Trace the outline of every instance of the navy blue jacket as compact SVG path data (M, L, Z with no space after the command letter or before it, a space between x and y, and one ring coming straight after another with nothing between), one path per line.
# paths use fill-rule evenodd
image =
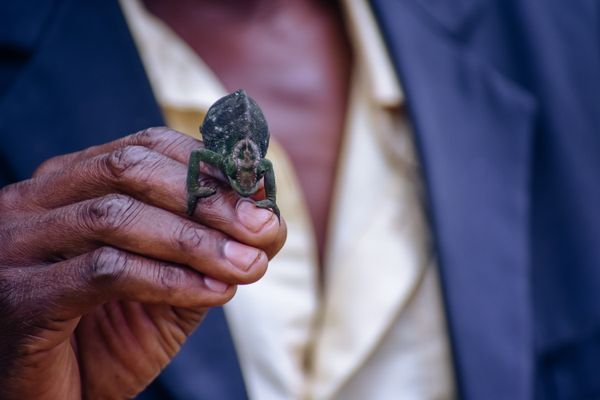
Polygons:
M594 0L453 0L371 0L406 95L424 173L430 220L440 267L458 388L462 398L475 400L574 399L600 398L600 212L600 22L600 4ZM116 1L44 1L22 0L0 4L0 185L28 178L36 165L49 157L103 142L163 122L139 58ZM218 308L192 337L174 362L140 399L244 399L244 386L222 311Z

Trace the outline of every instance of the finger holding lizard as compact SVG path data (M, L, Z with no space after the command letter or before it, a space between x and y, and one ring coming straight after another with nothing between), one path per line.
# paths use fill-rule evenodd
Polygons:
M138 200L183 216L186 212L187 195L185 191L187 167L176 159L191 146L198 147L199 142L184 135L168 130L156 129L152 137L167 140L167 144L153 140L148 142L146 135L142 135L147 144L152 143L151 147L167 152L171 157L149 147L131 144L142 140L139 133L102 146L97 146L81 152L59 157L41 167L32 179L18 183L13 191L4 196L5 207L26 212L36 212L48 210L114 193L124 194ZM227 185L210 175L201 173L200 182L216 189L215 195L203 200L202 206L196 209L192 219L204 225L223 232L245 243L262 248L271 256L280 248L285 238L285 223L280 225L272 213L254 206L252 202L245 200Z

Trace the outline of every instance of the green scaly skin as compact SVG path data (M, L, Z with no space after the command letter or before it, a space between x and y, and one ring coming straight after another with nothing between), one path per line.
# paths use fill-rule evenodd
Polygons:
M265 158L270 138L267 124L263 114L257 103L242 90L238 90L216 101L209 109L200 129L204 140L205 148L192 151L188 165L187 188L188 197L187 212L190 216L194 213L198 200L212 195L217 191L213 188L200 186L198 182L200 174L200 163L204 162L217 168L227 177L232 188L243 197L248 197L256 193L259 188L260 180L264 177L264 183L266 199L255 202L257 207L271 209L280 220L280 213L276 203L276 190L275 179L272 163Z
M259 186L258 182L264 177L264 182L266 199L255 202L256 206L260 208L271 209L280 221L280 212L276 202L276 190L274 170L271 162L267 159L261 159L258 164L257 172L257 184L249 190L245 190L233 176L237 176L238 171L226 167L227 163L224 157L207 149L196 149L191 152L188 166L187 185L188 201L187 208L187 212L190 217L194 213L198 200L201 198L209 197L217 192L214 188L199 185L198 181L200 170L200 162L204 162L217 168L223 172L228 178L232 188L243 197L247 197L257 192ZM232 161L228 165L234 165Z

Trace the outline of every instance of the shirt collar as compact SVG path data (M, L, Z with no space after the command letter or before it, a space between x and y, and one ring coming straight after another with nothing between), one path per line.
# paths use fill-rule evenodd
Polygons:
M388 108L399 107L404 103L404 95L391 61L386 49L385 44L370 6L366 0L342 0L343 7L346 17L347 27L354 49L357 54L357 61L363 63L373 101L380 106Z

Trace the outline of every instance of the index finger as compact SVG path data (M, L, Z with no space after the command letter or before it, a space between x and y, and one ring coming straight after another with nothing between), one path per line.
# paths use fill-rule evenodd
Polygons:
M203 142L194 138L166 127L152 127L121 138L114 141L90 147L84 150L51 158L40 165L33 174L34 177L45 174L56 172L68 166L99 155L112 152L116 150L130 146L142 146L164 155L183 164L187 164L190 152L195 149L203 147ZM201 165L202 172L217 178L223 178L221 172L207 165Z

